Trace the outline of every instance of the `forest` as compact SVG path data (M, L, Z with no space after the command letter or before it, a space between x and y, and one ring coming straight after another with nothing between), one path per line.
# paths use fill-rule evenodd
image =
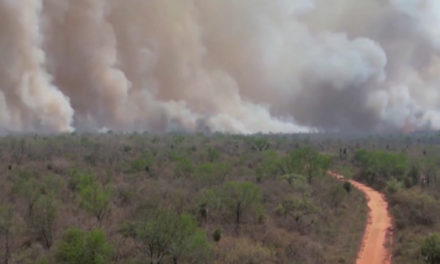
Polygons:
M367 210L365 198L360 191L327 175L329 169L366 184L384 193L389 203L394 223L392 246L393 263L440 263L440 174L440 135L433 133L374 135L301 134L243 135L170 133L166 134L117 134L110 132L99 134L63 134L54 136L20 135L0 137L0 262L6 264L82 264L127 263L144 264L213 263L239 264L270 263L355 263L367 219Z

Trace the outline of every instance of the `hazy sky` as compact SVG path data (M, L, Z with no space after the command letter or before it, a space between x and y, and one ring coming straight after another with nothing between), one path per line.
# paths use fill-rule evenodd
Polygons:
M33 132L103 131L108 130L126 132L147 130L157 132L177 130L192 131L204 130L239 133L317 131L409 131L417 129L440 129L440 0L153 0L0 0L0 133Z

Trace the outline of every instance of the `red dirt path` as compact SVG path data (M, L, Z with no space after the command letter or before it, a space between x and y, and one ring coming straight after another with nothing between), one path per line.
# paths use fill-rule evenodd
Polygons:
M388 204L384 197L384 195L377 191L363 184L353 180L347 180L356 188L363 192L368 201L369 212L368 215L368 221L363 238L361 248L358 254L356 264L391 264L391 255L388 248L391 244L391 231L393 227L392 223L392 219L388 211ZM328 174L342 181L346 181L343 176L333 172L329 172Z

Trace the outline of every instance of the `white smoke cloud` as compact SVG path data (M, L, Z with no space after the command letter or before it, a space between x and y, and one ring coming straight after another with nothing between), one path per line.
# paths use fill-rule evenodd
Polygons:
M68 100L51 82L51 77L47 72L44 66L45 62L45 52L40 48L42 36L39 25L42 5L41 1L35 0L9 1L0 1L0 58L2 62L0 69L0 130L9 131L64 132L72 131L71 123L73 112Z
M205 130L240 133L330 130L374 131L412 129L440 129L440 78L437 73L440 69L440 4L435 0L375 0L369 1L335 0L277 0L148 0L0 0L0 59L10 63L0 66L0 132L25 132L100 131L113 130L127 132L134 131Z

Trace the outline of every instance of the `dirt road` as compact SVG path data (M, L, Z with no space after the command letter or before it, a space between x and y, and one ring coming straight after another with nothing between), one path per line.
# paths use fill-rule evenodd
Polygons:
M365 185L353 180L348 180L352 185L364 193L368 201L369 212L368 217L368 221L362 243L362 246L358 254L358 258L355 264L391 264L391 255L388 249L392 241L391 240L392 220L388 210L388 205L383 195L377 191ZM334 172L329 172L330 175L342 181L345 181L344 177Z

